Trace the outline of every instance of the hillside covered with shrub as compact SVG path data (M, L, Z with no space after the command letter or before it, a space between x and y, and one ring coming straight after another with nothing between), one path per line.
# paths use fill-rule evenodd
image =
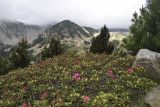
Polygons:
M53 107L57 106L70 107L134 107L136 104L139 107L144 106L143 101L143 97L146 92L150 89L155 86L156 83L148 79L143 77L145 74L143 68L139 66L135 68L131 67L135 57L129 56L123 57L115 55L95 54L89 54L91 53L82 56L70 55L65 54L53 57L44 61L37 62L37 63L28 67L21 69L17 69L7 74L0 77L0 106L4 107L13 107L17 106L26 107Z

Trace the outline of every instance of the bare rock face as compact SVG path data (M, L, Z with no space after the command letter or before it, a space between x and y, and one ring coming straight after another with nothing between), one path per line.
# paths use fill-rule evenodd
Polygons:
M150 105L150 107L160 107L160 85L154 88L149 92L147 94L145 97L145 103Z
M139 65L143 67L144 67L145 71L146 71L146 75L145 75L146 77L156 81L160 83L160 53L158 53L151 51L147 49L140 49L137 55L136 54L136 59L134 63L133 62L133 67Z
M29 25L21 22L13 21L4 21L0 20L0 43L3 43L5 45L14 45L20 40L23 38L26 38L30 44L34 39L35 39L39 36L38 35L42 33L45 29L45 28L39 26L33 25Z

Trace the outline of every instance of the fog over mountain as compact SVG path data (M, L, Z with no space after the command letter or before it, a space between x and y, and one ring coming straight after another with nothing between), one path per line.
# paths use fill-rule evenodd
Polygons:
M42 25L47 24L55 23L68 19L73 21L81 25L82 26L89 26L97 28L99 28L104 24L111 28L126 28L130 25L130 21L134 12L139 10L140 7L145 4L145 0L0 0L0 19L4 19L15 20L30 24Z

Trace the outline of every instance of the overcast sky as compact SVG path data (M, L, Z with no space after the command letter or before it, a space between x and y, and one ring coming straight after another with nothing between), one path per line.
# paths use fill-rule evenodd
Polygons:
M49 23L58 22L67 19L71 20L81 25L91 26L92 27L99 28L99 27L104 25L105 24L109 27L121 27L126 28L130 25L130 21L134 12L139 10L140 7L145 4L145 0L0 0L0 17L1 19L5 19L16 20L31 24L45 24Z

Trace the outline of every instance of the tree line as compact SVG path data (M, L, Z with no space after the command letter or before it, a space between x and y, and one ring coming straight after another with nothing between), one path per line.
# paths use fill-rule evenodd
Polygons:
M9 57L8 60L5 60L1 58L0 63L0 75L8 73L7 71L19 68L27 67L30 63L32 59L32 56L28 49L29 45L27 41L28 40L23 39L22 40L18 42L18 44L11 49L11 52ZM104 27L102 27L100 35L97 36L92 39L92 44L90 48L90 52L95 53L106 53L110 54L113 51L114 47L114 46L109 43L110 34L109 31L105 25ZM61 43L62 42L58 39L52 38L49 44L50 45L46 45L40 55L41 59L42 60L46 60L44 59L50 58L57 55L63 54L65 51L65 45Z

